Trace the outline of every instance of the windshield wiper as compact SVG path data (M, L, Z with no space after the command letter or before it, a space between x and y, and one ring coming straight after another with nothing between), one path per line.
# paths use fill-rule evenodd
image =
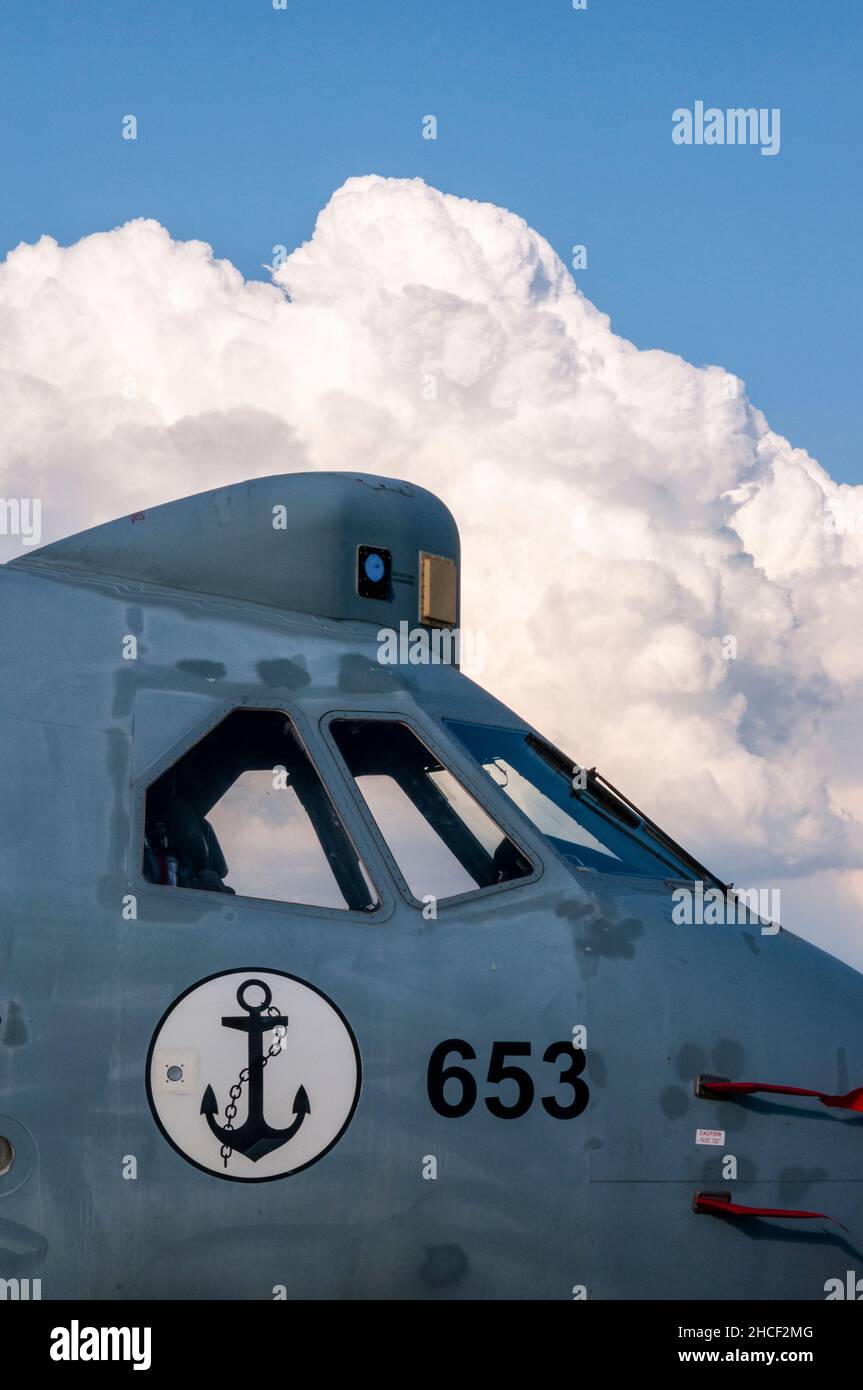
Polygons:
M580 797L587 789L596 800L608 806L616 816L632 829L640 828L644 818L630 804L597 773L595 768L583 769L552 745L532 734L527 734L526 739L529 746L550 766L568 780L571 796ZM587 784L585 790L575 786L573 780L576 774L584 772Z
M527 745L552 768L568 780L571 796L582 797L583 791L573 785L573 777L580 771L585 771L588 790L591 796L631 829L643 829L685 865L694 870L696 879L709 880L722 887L729 887L665 832L653 821L636 807L634 803L594 769L582 769L558 749L530 732L526 737Z

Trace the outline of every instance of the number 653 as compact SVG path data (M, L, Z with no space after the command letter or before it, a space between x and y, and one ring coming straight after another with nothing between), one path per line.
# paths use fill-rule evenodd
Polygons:
M477 1102L478 1088L474 1074L464 1066L454 1064L446 1065L448 1056L455 1054L463 1061L477 1061L477 1052L464 1039L452 1038L443 1041L436 1046L430 1056L427 1075L427 1086L430 1103L437 1113L447 1118L459 1118L469 1113ZM511 1104L505 1104L497 1094L484 1096L485 1107L498 1119L516 1119L526 1114L534 1102L535 1086L532 1076L523 1067L509 1063L508 1058L526 1058L531 1056L531 1043L518 1041L495 1041L492 1045L486 1079L493 1086L509 1080L516 1084L516 1095ZM571 1100L564 1105L554 1094L541 1096L541 1104L547 1113L555 1119L572 1119L581 1114L589 1102L589 1088L580 1076L585 1066L585 1053L566 1040L550 1043L543 1053L542 1060L546 1064L567 1063L559 1071L556 1085L570 1088ZM447 1100L445 1093L448 1082L451 1097L456 1085L459 1089L458 1098Z

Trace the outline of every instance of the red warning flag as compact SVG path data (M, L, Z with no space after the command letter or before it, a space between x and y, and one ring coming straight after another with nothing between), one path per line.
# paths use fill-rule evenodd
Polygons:
M797 1219L820 1219L833 1220L827 1214L815 1211L746 1206L714 1195L697 1193L694 1200L694 1209L698 1212L703 1212L746 1217L767 1217Z
M817 1098L825 1106L863 1112L863 1087L855 1089L843 1095L835 1095L815 1090L766 1083L744 1082L735 1082L702 1078L699 1086L703 1093L714 1093L718 1095L750 1094L758 1092L783 1094Z

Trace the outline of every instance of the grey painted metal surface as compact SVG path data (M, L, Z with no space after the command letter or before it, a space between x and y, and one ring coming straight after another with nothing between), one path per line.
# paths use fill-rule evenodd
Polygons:
M309 476L248 482L61 542L0 570L0 622L6 660L0 684L0 778L4 807L0 954L0 1131L13 1140L17 1160L0 1181L0 1278L42 1278L43 1297L154 1298L327 1298L559 1298L584 1284L589 1297L822 1298L825 1281L861 1261L862 1117L809 1104L696 1100L692 1082L701 1071L842 1092L863 1081L863 981L857 973L787 933L765 936L756 925L703 927L674 924L666 880L574 871L450 735L445 718L524 729L524 722L450 666L382 666L377 660L378 612L415 624L417 551L459 556L452 518L428 493L379 480ZM164 1012L190 987L219 971L283 971L321 990L350 1022L363 1062L357 1111L337 1144L304 1171L270 1182L227 1182L188 1163L163 1137L146 1098L147 1053ZM147 883L140 872L145 787L232 708L283 709L292 718L373 878L382 906L371 914L318 910ZM327 722L337 712L406 719L531 858L535 873L441 905L430 921L403 890L372 820L337 754ZM536 1102L520 1119L497 1119L483 1098L511 1093L484 1080L494 1041L530 1041L537 1097L555 1086L542 1050L586 1025L588 1104L578 1117L557 1121ZM477 1103L461 1119L433 1110L425 1084L430 1055L443 1039L465 1039L476 1052ZM731 1222L692 1212L694 1191L730 1189L742 1204L825 1211L838 1222ZM389 546L404 581L392 605L357 598L354 567L357 544ZM272 530L271 508L290 500L291 536ZM696 1146L696 1128L725 1130L721 1148ZM737 1156L738 1181L721 1179L721 1158ZM121 658L126 635L137 637L137 660ZM437 1178L422 1176L429 1155L437 1160ZM123 916L131 894L138 918Z
M365 474L325 473L278 475L185 498L119 519L44 547L15 563L59 566L88 574L101 573L148 581L208 595L225 595L317 616L373 622L417 621L417 555L420 548L459 561L459 539L455 522L443 504L417 485ZM389 545L393 560L392 598L385 603L358 595L355 581L357 545Z

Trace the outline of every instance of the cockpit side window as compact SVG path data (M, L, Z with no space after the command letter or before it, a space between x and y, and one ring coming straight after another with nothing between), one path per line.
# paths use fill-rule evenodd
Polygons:
M531 875L534 868L526 856L407 724L394 720L338 718L329 725L331 733L412 895L419 901L431 896L439 900Z
M498 786L577 870L665 878L715 878L598 776L569 761L552 746L527 730L511 729L447 720L446 725Z
M366 870L292 722L282 711L241 709L233 712L147 788L143 873L152 883L326 908L373 911L379 903Z

